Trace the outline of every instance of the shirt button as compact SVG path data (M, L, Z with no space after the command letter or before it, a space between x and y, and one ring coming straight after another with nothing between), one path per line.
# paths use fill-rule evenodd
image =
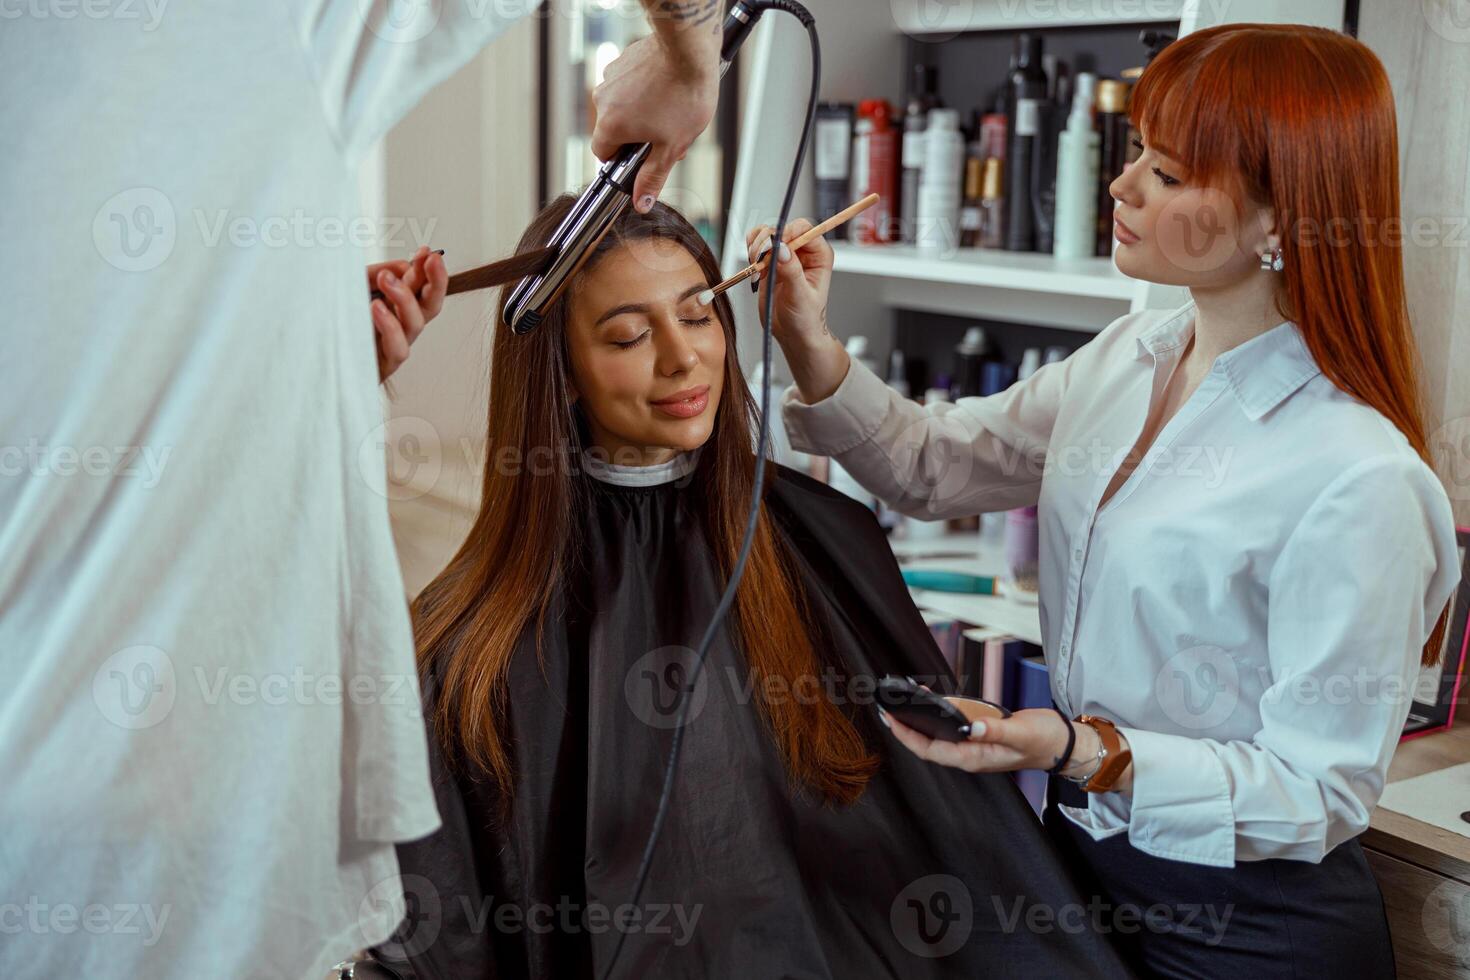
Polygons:
M1074 560L1081 561L1083 557L1083 552L1080 548L1074 551Z

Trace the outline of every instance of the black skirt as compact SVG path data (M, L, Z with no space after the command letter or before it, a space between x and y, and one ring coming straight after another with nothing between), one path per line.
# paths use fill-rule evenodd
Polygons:
M1321 977L1360 980L1394 978L1395 966L1382 895L1356 838L1338 845L1319 863L1282 859L1238 862L1233 868L1211 867L1155 857L1133 848L1125 832L1097 841L1058 810L1056 803L1084 808L1087 794L1071 782L1054 777L1048 782L1047 830L1071 867L1088 875L1092 927L1111 936L1116 950L1139 976L1165 978L1249 978L1253 980L1296 980Z

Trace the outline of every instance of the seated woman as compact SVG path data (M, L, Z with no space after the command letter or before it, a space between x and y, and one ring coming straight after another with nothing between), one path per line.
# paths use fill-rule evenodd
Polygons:
M669 978L1102 977L1126 975L1024 799L1007 776L976 776L924 764L884 734L872 705L874 677L894 672L946 685L947 668L909 595L877 522L860 504L801 474L769 463L755 543L734 605L693 685L689 666L739 551L755 473L752 431L757 409L740 375L729 301L699 306L695 295L721 278L715 258L690 223L661 203L645 216L628 209L535 332L516 337L497 316L490 370L488 440L481 510L462 548L413 605L442 829L398 850L410 909L396 939L376 954L423 977L600 977L624 931L616 976ZM692 698L670 809L639 905L627 906L658 802L680 697ZM523 252L545 243L574 200L563 195L538 214L518 246Z

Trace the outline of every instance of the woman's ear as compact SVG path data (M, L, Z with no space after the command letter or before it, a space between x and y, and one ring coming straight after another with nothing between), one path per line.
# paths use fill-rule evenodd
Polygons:
M1274 208L1268 205L1257 209L1257 222L1264 236L1266 250L1275 250L1281 246L1281 237L1278 229Z

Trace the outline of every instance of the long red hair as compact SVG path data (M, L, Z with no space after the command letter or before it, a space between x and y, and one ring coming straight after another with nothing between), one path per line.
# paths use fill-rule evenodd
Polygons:
M1224 189L1239 202L1249 200L1273 207L1284 261L1276 303L1284 318L1296 323L1311 354L1328 379L1390 420L1432 468L1418 353L1407 306L1403 268L1400 201L1396 112L1389 80L1380 60L1358 40L1330 29L1301 25L1227 24L1188 34L1167 46L1143 73L1132 94L1130 121L1155 145L1188 168L1190 182ZM1427 666L1437 661L1448 622L1448 606L1435 624L1420 659Z
M435 735L451 760L463 760L495 779L507 801L513 784L506 715L507 671L522 638L534 631L536 656L542 657L544 631L557 594L581 552L579 515L588 510L586 477L578 463L587 433L570 406L570 366L564 333L575 280L532 334L513 335L503 315L509 286L499 295L490 364L488 431L480 510L462 548L411 605L420 670L437 691L430 717ZM827 649L786 545L762 507L751 552L729 621L757 691L804 689L799 682L841 665L824 661ZM705 537L723 574L732 572L743 535L756 470L751 426L757 407L741 374L735 351L734 316L723 294L713 304L727 343L721 403L686 495L701 506ZM757 705L795 783L830 803L855 802L879 765L852 720L829 699L757 698ZM694 228L673 209L659 202L647 215L626 209L577 275L589 275L603 255L630 240L653 239L688 250L711 285L722 279L716 258ZM532 220L516 250L522 253L545 245L576 199L562 194ZM768 461L767 488L778 476Z

